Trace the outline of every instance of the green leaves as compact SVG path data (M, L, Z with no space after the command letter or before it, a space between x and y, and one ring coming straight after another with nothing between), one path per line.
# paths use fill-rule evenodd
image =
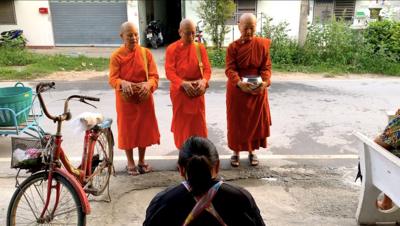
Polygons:
M274 25L270 17L264 17L265 21L261 35L272 39L271 50L271 56L273 63L274 69L286 71L319 72L342 73L375 73L393 75L400 75L400 23L391 21L383 21L371 23L366 31L351 29L349 25L343 21L334 19L323 24L313 24L308 27L308 33L304 47L299 46L296 41L287 35L288 29L288 25L285 21Z
M376 53L380 52L391 60L394 61L400 62L400 22L393 21L389 20L385 20L381 21L371 22L367 28L365 32L365 38L369 44L371 44L374 51Z
M226 21L230 19L234 16L234 11L235 13L236 6L232 0L201 0L199 3L198 12L199 16L205 21L205 31L211 36L211 40L216 48L221 49L225 38L225 34L231 30L226 25Z

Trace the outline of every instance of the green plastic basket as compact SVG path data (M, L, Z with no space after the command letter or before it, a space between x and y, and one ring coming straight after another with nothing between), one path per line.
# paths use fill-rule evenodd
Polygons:
M30 110L32 105L32 89L29 87L24 87L23 83L17 82L14 87L8 87L0 88L0 126L15 126L15 122L14 120L15 118L18 125L26 121L29 115Z

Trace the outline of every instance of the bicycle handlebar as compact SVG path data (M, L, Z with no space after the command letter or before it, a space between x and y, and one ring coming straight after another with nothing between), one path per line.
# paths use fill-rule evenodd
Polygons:
M55 82L39 82L41 83L37 84L36 88L36 92L37 94L47 91L49 89L53 88L55 86Z
M100 101L100 98L93 97L87 96L81 96L83 99L91 101Z
M70 120L71 118L71 114L69 111L68 106L68 102L72 99L79 99L79 101L90 105L92 105L88 103L84 100L95 101L100 101L100 99L95 97L76 95L72 95L67 98L64 104L64 113L58 116L54 116L49 113L45 104L43 98L41 94L42 93L54 87L56 83L52 82L40 82L36 87L36 92L39 99L40 104L44 112L47 117L55 122L59 121L60 122L66 120Z

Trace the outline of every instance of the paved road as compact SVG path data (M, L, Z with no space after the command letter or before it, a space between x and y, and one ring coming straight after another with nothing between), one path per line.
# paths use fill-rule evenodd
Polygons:
M351 134L354 130L361 131L372 138L385 127L386 119L386 111L395 109L399 106L398 97L400 96L399 79L320 79L318 80L287 80L275 81L270 89L270 101L273 125L268 149L257 152L262 159L261 166L255 169L249 169L243 159L241 168L231 170L227 159L230 153L227 147L225 105L225 81L213 81L206 97L207 123L211 140L215 143L223 159L224 177L244 186L253 192L264 218L275 225L355 225L353 217L357 201L358 185L352 182L357 161L357 152L359 145ZM162 79L159 90L155 94L155 105L161 136L161 145L149 148L148 155L153 166L162 171L132 179L124 174L123 169L125 164L122 152L116 150L116 166L118 177L112 179L111 188L114 199L112 203L93 202L94 213L90 218L91 225L101 222L105 225L112 225L112 220L120 225L131 223L139 226L144 216L144 209L153 195L161 189L179 181L178 175L173 171L164 171L165 169L174 170L177 152L174 146L172 135L169 131L171 120L171 104L169 99L168 82ZM113 93L109 88L107 83L105 79L94 81L66 82L57 82L57 88L45 97L51 112L62 111L62 99L73 93L102 97L96 111L115 119L114 100ZM13 176L16 172L9 169L10 139L2 137L0 141L0 175L1 193L6 195L0 199L0 219L3 219L8 201L13 191ZM66 125L64 143L70 156L78 157L80 153L80 142L72 128ZM89 110L94 110L79 103L74 103L71 107L73 114ZM51 121L43 120L43 127L49 131L54 131ZM112 211L111 218L108 211ZM115 123L113 128L116 133Z
M399 86L400 80L396 79L376 80L378 79L356 80L323 79L321 80L289 81L275 81L269 91L269 95L272 117L272 128L268 151L263 150L259 151L260 154L291 155L320 155L357 154L354 138L351 134L354 130L361 131L369 136L373 136L384 127L386 119L386 111L396 109L400 92ZM101 97L101 102L97 103L97 109L78 103L73 103L70 108L74 116L81 112L88 111L102 112L105 116L116 119L114 104L114 94L108 86L106 80L96 80L98 81L57 82L55 90L46 95L46 99L50 112L61 112L63 105L63 99L71 94L81 94ZM220 155L230 154L227 144L226 135L225 81L214 81L206 96L207 123L211 140L217 145ZM172 156L177 154L173 141L170 126L172 114L167 81L161 80L160 87L155 94L155 107L161 134L161 145L149 148L149 155L165 155ZM77 136L70 124L66 123L64 129L65 139L64 143L71 147L68 153L73 156L79 155L80 151L78 147ZM51 121L43 118L42 125L48 131L55 131ZM1 148L0 157L9 157L9 152ZM9 140L6 138L1 138L0 142ZM114 123L114 130L117 137L115 123ZM8 142L1 142L2 146ZM28 83L29 86L35 83Z

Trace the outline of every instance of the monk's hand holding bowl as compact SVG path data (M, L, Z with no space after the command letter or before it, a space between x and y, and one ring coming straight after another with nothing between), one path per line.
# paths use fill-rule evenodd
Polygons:
M132 95L136 95L140 92L141 88L141 87L140 83L131 83L131 88L133 93L132 94Z
M128 81L122 80L120 85L121 87L122 92L123 92L129 95L133 95L134 91L133 86L132 88L132 83Z
M151 86L150 82L146 81L147 82L138 83L138 84L140 88L138 91L139 100L142 102L142 101L147 100L151 93L152 84Z
M206 92L207 86L207 81L204 79L200 79L196 81L196 85L195 87L197 96L201 96L202 95Z
M261 94L268 86L269 88L270 83L266 81L264 81L255 89L253 89L252 94L255 95Z
M184 90L185 90L186 94L190 97L195 97L196 95L196 90L191 81L183 81L181 85Z
M252 85L252 84L247 82L239 81L237 84L237 85L243 92L250 93L250 95L253 91L252 87L251 89Z

